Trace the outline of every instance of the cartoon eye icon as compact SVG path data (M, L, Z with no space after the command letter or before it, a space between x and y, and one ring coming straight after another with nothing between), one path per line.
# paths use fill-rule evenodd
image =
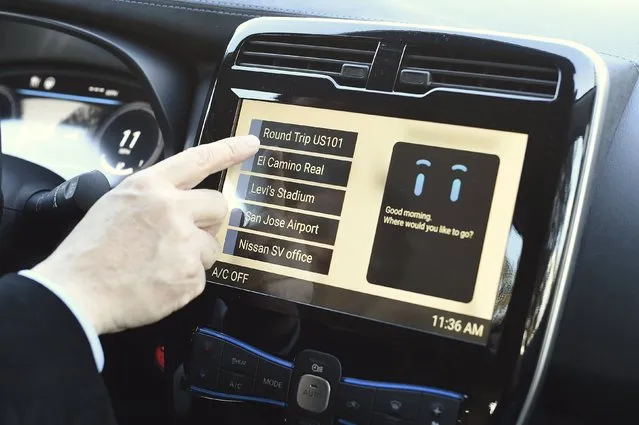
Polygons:
M414 194L415 196L419 196L422 194L425 181L426 177L423 173L419 173L416 178L414 188ZM425 159L421 159L416 161L416 165L421 166L425 166L430 167L431 165L430 161L429 161Z
M452 183L450 195L450 202L457 202L459 199L462 183L460 178L455 178ZM456 164L451 167L451 171L461 171L465 173L469 169L464 165L460 164Z

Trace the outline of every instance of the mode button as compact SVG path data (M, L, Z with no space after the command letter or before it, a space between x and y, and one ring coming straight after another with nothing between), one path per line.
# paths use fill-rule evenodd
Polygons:
M291 369L260 358L255 383L255 394L270 399L281 401L286 401L289 388L289 384L291 379Z

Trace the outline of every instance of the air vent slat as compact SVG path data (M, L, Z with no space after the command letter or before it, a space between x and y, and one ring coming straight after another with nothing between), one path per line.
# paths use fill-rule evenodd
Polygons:
M293 67L278 66L272 65L266 65L262 64L258 65L248 64L244 64L243 66L278 70L301 72L305 71L305 70ZM338 77L342 74L338 72L322 71L321 74L326 75L335 76L333 77Z
M473 60L439 57L415 55L406 55L405 60L408 61L422 61L441 62L453 64L459 64L490 67L497 67L509 69L515 69L525 71L536 71L551 74L556 73L556 70L547 68L508 63Z
M436 85L436 87L447 88L452 88L466 90L478 90L477 86L466 85L454 84L449 84L441 83ZM517 94L524 96L538 97L541 98L551 99L555 96L551 95L545 96L535 92L518 91ZM490 92L505 94L513 94L513 90L491 88Z
M482 74L482 78L489 80L497 80L509 82L518 83L537 85L542 85L556 87L556 80L543 80L530 78L506 76L505 75L487 74ZM462 77L477 77L476 73L433 68L403 68L405 69L417 71L418 70L424 70L429 72L433 75L444 75Z
M319 62L341 64L345 63L343 60L327 58L319 57L304 56L285 54L272 53L260 52L246 51L242 53L247 56L258 56L270 58L277 58L293 60L315 62ZM349 61L349 63L359 65L369 65L370 63L363 62Z
M378 44L376 40L363 39L354 37L339 37L295 35L261 35L245 41L236 59L236 65L262 69L266 71L276 70L328 76L341 85L356 87L365 87Z
M297 48L319 51L336 52L351 54L364 55L368 57L374 55L374 51L363 50L347 48L332 47L328 46L324 46L305 44L287 43L283 42L261 41L251 41L249 45L264 46L275 47L292 48L290 49Z
M429 78L423 78L424 83L419 85L398 79L395 88L396 92L423 94L434 88L446 88L515 95L541 99L555 99L560 81L559 69L546 58L530 54L498 51L489 49L485 46L474 48L468 45L446 45L416 46L410 45L406 48L398 75L405 75L401 71L409 71L414 74L421 73L427 74Z

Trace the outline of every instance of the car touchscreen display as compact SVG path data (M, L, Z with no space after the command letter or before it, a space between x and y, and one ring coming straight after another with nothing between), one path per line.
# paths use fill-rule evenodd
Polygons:
M523 134L251 100L242 101L235 134L253 134L261 139L261 149L253 158L228 170L221 189L231 204L228 216L218 235L224 253L208 274L211 281L289 300L481 344L486 343L495 310L528 136Z

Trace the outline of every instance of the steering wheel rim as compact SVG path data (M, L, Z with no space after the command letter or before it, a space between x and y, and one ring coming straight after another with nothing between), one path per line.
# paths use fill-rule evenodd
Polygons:
M0 122L0 221L1 221L3 213L4 207L4 200L2 188L2 160L3 156L2 151L2 126Z

